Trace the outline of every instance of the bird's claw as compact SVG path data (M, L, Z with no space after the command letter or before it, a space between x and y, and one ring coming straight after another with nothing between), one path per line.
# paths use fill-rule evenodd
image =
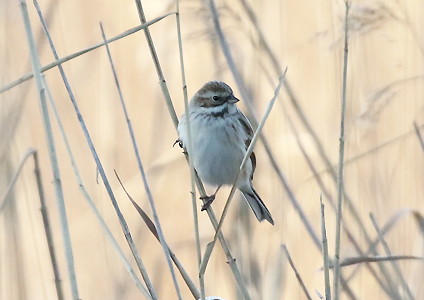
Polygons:
M178 139L173 143L173 148L177 143L181 149L182 147L183 149L183 145L181 140L179 139Z
M203 196L199 198L204 201L203 205L202 206L201 211L203 211L207 209L211 205L215 198L215 195L210 195L212 196Z

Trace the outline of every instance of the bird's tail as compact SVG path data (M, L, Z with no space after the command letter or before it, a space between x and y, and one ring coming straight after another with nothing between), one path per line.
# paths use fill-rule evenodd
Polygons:
M251 184L250 186L244 187L240 189L240 190L251 208L259 222L263 222L261 221L266 220L269 222L274 226L274 222L270 213L261 199Z

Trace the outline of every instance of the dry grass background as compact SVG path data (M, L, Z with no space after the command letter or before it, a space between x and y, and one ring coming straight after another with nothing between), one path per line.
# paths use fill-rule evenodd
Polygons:
M345 186L371 237L377 236L368 215L372 212L381 226L404 207L424 213L424 153L413 130L413 122L424 125L424 34L424 3L420 1L352 1L350 29L346 126L346 156L347 160L402 135L390 144L345 165ZM288 65L287 77L307 118L316 132L332 163L338 162L342 74L344 1L250 1L267 40L283 68ZM189 170L180 149L171 147L177 136L167 110L144 35L141 31L109 45L165 236L168 242L197 285L197 267L191 206ZM258 223L238 193L223 229L253 299L301 299L305 297L281 251L281 243L286 245L310 293L317 299L315 289L324 295L323 272L317 271L322 265L322 256L306 231L259 142L256 147L258 166L255 176L255 186L274 217L275 226ZM115 168L129 192L147 213L151 213L138 169L105 49L102 47L65 63L64 68L107 174L160 299L176 299L175 292L162 250L122 191L113 174ZM55 299L54 281L42 224L31 159L24 168L8 204L0 215L0 299ZM117 256L79 190L55 122L53 123L71 236L79 291L82 299L138 299L142 297ZM46 144L34 81L32 79L0 95L0 196L4 192L24 152L30 147L38 149L41 162L41 169L65 293L70 298L69 284ZM102 41L99 25L101 21L109 38L140 24L134 1L40 1L39 2L58 52L61 57ZM326 169L310 135L302 125L286 94L283 90L263 130L277 159L306 215L318 234L320 229L319 187L302 154L288 120L292 120L307 153L318 170ZM266 54L260 47L256 32L239 1L217 1L224 31L240 71L254 101L257 116L261 116L273 94L278 79ZM189 98L206 80L223 79L239 94L214 31L208 4L203 1L181 0L181 15L184 55ZM60 113L86 187L129 260L133 261L115 213L102 183L96 184L96 167L57 68L45 73ZM32 70L18 1L1 0L0 5L0 86L5 85ZM184 109L175 17L172 15L150 27L177 114L181 115ZM221 248L217 244L205 274L206 295L218 295L227 299L237 299L236 285ZM423 256L423 238L413 217L406 214L387 235L386 239L394 254ZM362 265L349 284L358 299L390 299ZM424 299L424 267L422 261L403 261L399 264L416 299ZM28 5L42 66L54 60L34 8L29 1ZM174 10L174 1L147 1L143 3L148 21ZM214 231L205 213L199 213L199 221L202 250L213 237ZM334 252L335 214L324 196L331 257ZM343 215L363 250L367 248L364 237L346 208ZM342 237L341 258L358 255L344 233ZM215 212L221 212L229 189L223 189L213 205ZM335 200L337 192L328 172L321 177ZM180 278L184 300L192 297ZM346 277L356 267L348 267L342 270ZM246 111L242 101L239 106Z

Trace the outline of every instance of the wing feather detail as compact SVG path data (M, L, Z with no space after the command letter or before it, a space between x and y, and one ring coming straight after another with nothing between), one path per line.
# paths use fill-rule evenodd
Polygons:
M247 150L251 142L254 133L251 125L247 118L239 111L239 115L238 120L242 126L243 129L247 136L247 138L245 141L245 146L246 150ZM250 158L252 166L252 173L250 177L251 181L253 179L253 175L255 171L256 167L256 157L254 152L252 152L250 156Z

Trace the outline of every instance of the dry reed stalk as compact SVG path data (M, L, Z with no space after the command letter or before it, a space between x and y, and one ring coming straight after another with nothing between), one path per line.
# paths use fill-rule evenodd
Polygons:
M78 187L84 198L87 203L99 222L101 227L124 265L125 268L129 274L139 290L146 296L144 297L150 298L150 296L131 266L122 250L115 239L107 225L90 196L81 178L74 156L58 111L48 86L43 75L43 79L45 83L47 93L50 105L52 109L55 118L67 152L69 160L70 160L77 183ZM36 4L37 11L42 12ZM42 24L44 21L41 16Z
M103 39L108 56L115 82L118 92L120 100L124 113L127 123L137 162L142 178L145 190L149 200L150 205L152 210L155 223L158 234L159 240L164 252L167 263L170 270L174 285L177 293L178 299L182 300L181 294L172 264L168 247L166 243L157 213L156 207L154 202L153 197L148 184L147 179L141 160L130 118L129 117L123 97L118 78L113 62L110 51L104 31L102 23L100 23L101 30Z
M345 166L349 165L363 158L393 144L400 141L401 140L406 138L415 133L416 135L416 130L415 128L413 129L408 131L402 134L388 140L382 143L363 152L357 154L345 160L344 163ZM319 171L316 172L317 175L321 175L332 171L333 168L337 167L337 163L330 168L323 169ZM420 129L424 128L424 124L419 124L418 126L415 122L416 128ZM313 176L305 179L305 181L309 180L311 178L315 176L313 174Z
M318 173L309 155L307 154L303 144L300 138L299 139L299 134L290 117L287 114L287 118L294 134L298 145L309 167L315 176L316 181L322 192L327 199L334 211L337 209L333 199L330 192L326 187L321 177ZM359 244L354 237L350 229L349 224L342 219L343 225L343 229L347 236L350 242L351 242L359 256L363 256L365 255L361 248ZM367 268L374 277L378 283L386 293L387 295L391 296L393 293L391 288L385 283L383 281L370 264L366 263ZM352 277L352 276L346 279L347 284ZM383 276L386 276L384 272L383 271ZM378 252L373 254L378 255Z
M53 272L55 280L56 293L59 300L64 300L65 298L63 291L60 275L59 269L56 257L56 253L54 245L53 237L48 212L44 195L44 189L42 184L41 175L41 171L39 166L38 153L35 149L32 153L34 160L34 170L40 202L42 218L48 246L50 258L52 265Z
M345 126L345 110L346 106L347 84L347 75L348 53L348 32L349 34L348 20L350 4L348 0L345 0L345 22L344 33L345 37L344 44L343 78L342 89L341 114L339 158L338 183L337 211L336 218L336 230L335 245L334 266L335 264L333 282L334 290L333 295L335 300L339 300L340 295L339 293L340 269L340 254L341 234L342 204L344 192L343 172L344 152L345 134L344 136Z
M51 124L45 95L45 91L41 74L41 67L30 22L26 1L24 0L19 0L21 11L23 18L30 54L32 69L36 82L39 104L42 115L43 123L46 136L49 155L54 180L53 181L54 189L60 217L60 221L64 246L68 273L73 300L79 300L78 288L77 284L72 247L65 205L57 156Z
M120 179L115 169L114 171L117 179L125 193L147 226L148 228L158 241L160 244L160 239L156 228L154 224L145 212L141 208L133 199L127 191ZM170 256L180 273L190 290L195 299L200 299L200 294L188 274L185 270L183 266L179 261L176 256L169 247L170 246L166 245Z
M289 80L286 80L284 86L291 103L303 125L311 136L319 154L330 172L336 185L337 185L337 175L333 168L329 158L325 152L324 148L315 131L308 120L301 107L299 101L294 92L290 84ZM260 45L268 56L277 75L282 73L282 70L276 56L269 45L261 28L260 27L255 14L249 3L244 0L240 0L252 24L258 35ZM344 195L349 211L352 215L363 233L368 243L370 242L370 238L362 221L353 203L344 190ZM373 270L372 273L378 282L381 282ZM317 246L319 245L318 239L314 238L314 240ZM298 204L290 198L292 201L293 205L298 206ZM304 216L299 212L303 221ZM353 295L347 288L347 292ZM343 284L346 288L345 282ZM306 226L308 224L304 222Z
M96 164L103 181L108 194L119 219L121 227L135 259L148 290L152 299L156 300L156 296L154 290L139 254L133 240L127 224L118 205L107 177L96 151L87 128L85 124L84 119L80 112L79 108L65 73L61 64L59 64L58 67L69 96L79 121ZM58 55L50 35L46 26L43 26L55 59L58 60ZM41 13L40 16L42 18Z
M30 147L25 153L19 164L17 169L11 179L5 193L0 202L0 213L2 212L7 202L6 202L15 185L18 178L22 171L22 169L26 162L29 157L32 156L34 160L34 171L37 187L39 197L44 228L49 251L50 258L52 265L53 272L55 280L56 293L59 300L64 300L64 296L60 276L60 274L57 262L56 255L50 223L44 195L44 189L42 183L37 150Z
M192 160L189 160L189 162L191 189L192 211L193 215L194 231L197 259L198 270L200 287L200 299L203 300L205 299L205 284L204 277L201 271L202 259L202 255L200 241L199 225L198 221L197 206L197 202L195 182L195 173L194 166ZM182 41L181 31L180 12L179 0L176 0L176 16L177 32L179 51L181 72L182 82L182 87L184 99L185 113L188 117L190 115L185 72L184 63ZM192 146L192 131L190 118L187 118L187 132L188 138L187 149L188 153L192 153L191 144Z
M417 125L415 121L413 124L415 132L419 141L421 148L423 151L424 153L424 141L420 132L418 125Z
M284 252L285 253L289 263L294 272L299 283L305 295L308 300L312 300L312 298L307 290L307 289L302 279L295 266L293 262L286 246L287 245L282 245L282 247L281 247Z
M331 300L331 290L330 284L329 263L328 248L327 239L327 235L325 225L325 218L324 205L322 201L322 194L320 195L321 217L322 241L322 247L324 272L325 292L325 299L327 300Z
M400 269L395 260L390 260L393 269L398 281L402 287L409 300L413 300L415 299ZM374 217L372 213L370 213L370 217L374 227L386 252L387 256L392 256L390 249L383 236L375 218Z
M99 43L94 45L87 48L64 57L60 59L56 59L55 61L51 63L41 67L40 70L42 73L72 59L96 49L104 45L104 43ZM137 26L122 33L108 40L108 44L109 43L113 42L130 35L139 31L173 14L176 12L172 12L156 18L152 20L141 25ZM12 88L34 77L33 73L29 73L25 75L4 86L0 90L0 94L11 89Z
M110 242L120 258L129 274L136 285L141 292L148 298L150 297L147 290L143 286L141 282L132 268L125 255L122 251L112 234L97 208L87 191L83 183L75 160L72 152L71 147L65 132L59 113L52 96L48 86L43 73L43 81L46 88L47 93L50 105L52 109L55 118L67 152L69 159L71 163L76 180L80 191L89 205L96 217ZM46 24L42 15L41 10L39 6L37 1L33 1L41 22L44 28L46 28Z

